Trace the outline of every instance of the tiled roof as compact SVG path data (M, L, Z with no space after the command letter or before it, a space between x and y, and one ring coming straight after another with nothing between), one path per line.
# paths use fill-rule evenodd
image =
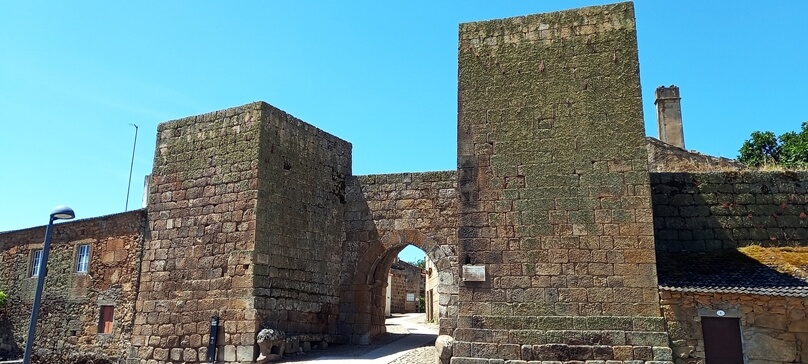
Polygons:
M784 272L782 268L771 264L764 264L736 250L725 250L718 252L707 252L657 253L658 280L660 289L672 291L715 293L731 293L797 297L808 297L808 279L805 279L805 267L799 268L792 267L791 272Z

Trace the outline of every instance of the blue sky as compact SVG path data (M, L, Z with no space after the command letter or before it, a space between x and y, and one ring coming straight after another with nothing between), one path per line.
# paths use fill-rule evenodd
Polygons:
M607 3L603 1L286 1L215 2L211 1L67 2L15 1L0 2L0 167L0 232L45 224L52 206L70 204L79 219L124 211L135 124L140 125L129 209L139 207L144 177L151 170L157 124L164 121L263 100L354 144L354 174L455 169L456 163L457 23L536 13ZM734 158L743 140L754 130L771 130L778 134L799 128L800 123L808 120L808 104L804 89L808 82L808 1L660 1L642 0L635 2L647 135L656 136L653 92L658 85L680 85L687 148Z

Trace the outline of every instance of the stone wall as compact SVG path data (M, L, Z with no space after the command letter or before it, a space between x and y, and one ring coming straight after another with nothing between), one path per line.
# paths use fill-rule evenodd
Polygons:
M745 356L748 364L803 363L808 363L808 319L806 315L808 304L804 298L755 295L746 295L727 293L704 293L660 291L661 305L670 335L676 364L705 364L704 342L701 325L701 319L705 314L721 310L725 311L725 317L739 317Z
M808 172L745 172L683 173L651 173L652 196L654 211L654 227L657 250L670 252L727 249L750 245L777 246L804 246L808 240L808 179Z
M391 287L390 301L390 313L405 313L405 299L406 285L405 276L391 267L391 278L389 283Z
M421 269L411 264L401 261L397 261L392 264L390 271L392 275L391 309L391 313L412 313L417 312L417 300L423 290L424 284L424 278L421 274ZM413 294L416 299L412 301L407 301L407 294Z
M653 228L634 21L632 3L619 4L460 25L459 72L458 182L460 199L458 259L472 269L485 268L485 281L464 281L460 286L460 308L451 363L476 363L476 358L546 361L563 360L671 360L659 308L655 267Z
M438 270L434 263L427 257L425 261L426 278L425 279L425 304L426 318L427 322L437 322L438 319L439 305L440 300L438 291L439 277Z
M440 329L445 335L453 330L456 314L458 268L455 254L457 217L456 173L451 171L359 176L351 176L346 181L346 206L345 211L346 239L342 246L340 314L338 321L339 332L351 336L351 341L357 343L368 343L371 337L384 332L384 306L388 272L398 253L408 245L413 245L424 251L436 264L439 281L437 289L440 293Z
M414 295L414 300L405 300L405 312L411 313L415 312L419 312L419 300L424 294L424 278L421 268L405 262L406 269L405 270L406 293L410 293Z
M63 361L80 353L90 357L116 359L128 356L128 343L133 331L134 312L145 227L145 214L143 209L119 214L66 222L58 222L54 227L45 283L33 351L42 363ZM7 330L0 333L0 358L20 358L25 344L37 280L31 273L32 252L43 247L45 226L0 234L0 289L10 295L5 307L0 309L0 330ZM102 305L113 306L112 333L99 332L100 309ZM87 273L76 272L76 261L78 246L87 244L90 249L89 268Z
M343 226L344 178L351 173L351 145L262 102L160 124L149 198L149 217L151 237L145 253L137 316L138 330L133 338L137 358L142 362L197 362L206 360L210 317L217 316L220 320L216 359L228 362L252 362L257 356L255 338L259 328L269 327L295 334L336 333L339 287L340 249L345 236Z
M726 158L710 156L693 151L689 151L663 142L651 137L646 137L649 169L652 172L708 172L712 171L719 172L739 171L746 168L743 164L735 160Z
M345 197L345 178L351 174L351 144L263 103L261 123L260 150L257 161L259 171L258 200L256 208L256 245L253 265L255 294L255 306L261 322L270 327L284 331L288 334L302 333L335 334L339 296L339 275L345 231L343 224Z
M744 334L755 361L778 349L777 363L805 359L805 302L788 298L662 293L665 320L661 316L654 249L670 252L728 249L748 245L804 245L808 235L808 172L742 172L696 173L692 170L735 168L733 163L670 148L644 136L633 5L619 4L460 25L459 50L458 171L351 176L351 145L262 102L160 124L146 210L58 224L37 343L43 355L87 352L143 364L206 361L210 317L220 317L216 359L221 362L248 363L257 359L255 335L263 326L318 338L314 341L341 340L364 344L385 330L385 290L391 265L408 244L426 251L440 334L454 336L451 363L460 364L523 360L542 364L564 362L669 363L673 358L665 328L666 318L681 363L699 363L698 309L726 306L743 313ZM43 227L0 234L0 289L13 294L0 315L0 357L21 352L35 281L29 275L31 250L42 244ZM78 244L91 244L92 260L89 274L73 274L75 250ZM98 334L99 306L114 305L113 334ZM652 173L649 181L649 165L655 171L689 170L685 173Z
M159 124L148 208L150 238L146 246L137 305L136 328L132 342L141 363L197 362L206 360L211 316L220 316L222 328L218 338L218 360L251 362L254 358L254 340L257 323L253 297L252 261L256 224L256 203L258 196L258 149L260 134L262 102Z

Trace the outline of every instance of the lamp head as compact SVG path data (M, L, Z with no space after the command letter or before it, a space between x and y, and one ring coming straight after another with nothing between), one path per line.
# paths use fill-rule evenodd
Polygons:
M61 220L59 219L66 220L72 219L76 216L74 212L69 206L59 205L53 209L50 215L53 220Z

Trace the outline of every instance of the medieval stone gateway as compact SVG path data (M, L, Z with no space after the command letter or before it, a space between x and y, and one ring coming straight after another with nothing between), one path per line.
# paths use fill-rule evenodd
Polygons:
M384 295L391 263L407 244L423 249L435 267L437 304L442 363L642 364L726 362L717 345L738 346L726 356L750 363L808 363L808 275L804 266L784 264L788 254L808 254L808 174L804 172L754 172L738 170L732 162L694 154L658 140L646 140L643 122L633 4L617 4L460 25L458 58L458 170L359 176L352 175L352 145L262 101L163 123L159 127L146 209L58 224L36 345L43 362L69 361L76 353L88 353L100 360L142 364L206 362L209 355L224 363L252 363L259 358L259 340L276 356L303 348L351 343L366 344L385 330ZM10 293L9 304L0 309L0 358L20 356L33 294L36 250L41 249L42 227L0 233L0 289ZM678 111L679 88L662 88L663 104ZM213 353L209 351L211 317L220 324ZM86 272L75 261L89 255ZM667 127L682 137L681 122Z

